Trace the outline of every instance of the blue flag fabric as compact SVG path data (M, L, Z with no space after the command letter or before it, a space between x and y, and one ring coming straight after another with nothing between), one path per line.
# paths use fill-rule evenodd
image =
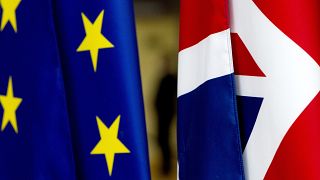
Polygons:
M61 65L61 61L56 43L55 31L53 27L53 18L49 0L39 0L21 1L18 7L15 11L9 6L5 6L9 3L18 3L18 1L9 1L1 0L0 57L0 122L1 126L0 137L0 179L4 180L33 179L75 179L73 154L70 130ZM16 13L15 19L11 14ZM13 27L17 27L15 32Z
M0 101L1 105L0 112L2 116L0 136L0 179L150 179L146 134L136 41L132 0L109 0L95 1L73 0L0 0L1 27L0 36Z
M64 60L62 64L66 82L67 96L75 153L76 169L78 176L90 179L102 179L109 176L115 179L149 179L146 137L145 130L143 106L141 91L138 59L135 35L133 10L132 1L124 0L89 1L69 0L56 0L55 9L57 20L60 53ZM103 139L108 140L109 136L101 137L99 130L96 121L99 117L107 127L111 127L116 121L117 117L121 117L117 133L119 140L113 143L119 143L122 148L103 149L94 154L93 149L97 146L99 141L103 143ZM113 153L117 153L113 159Z

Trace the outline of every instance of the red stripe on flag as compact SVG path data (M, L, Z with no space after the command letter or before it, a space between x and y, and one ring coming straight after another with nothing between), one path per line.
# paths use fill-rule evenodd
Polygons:
M320 92L315 98L298 118L288 131L280 145L264 179L320 179L320 131Z
M320 0L280 0L274 1L258 0L254 0L255 3L264 14L283 32L296 43L302 48L320 65Z
M201 0L203 1L195 0L181 0L180 21L180 40L179 49L182 50L196 44L197 43L205 38L211 34L219 32L225 30L229 27L228 2L227 0Z

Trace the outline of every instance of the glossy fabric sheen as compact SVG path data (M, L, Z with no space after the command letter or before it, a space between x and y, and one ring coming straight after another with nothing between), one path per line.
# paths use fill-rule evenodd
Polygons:
M46 0L32 0L28 1L22 1L17 10L17 24L18 32L15 34L9 22L0 34L0 95L6 95L9 76L12 76L14 96L22 98L22 102L16 112L16 116L18 129L18 134L15 133L10 123L6 127L3 132L0 132L0 179L33 179L37 180L42 179L75 179L74 165L71 138L68 115L65 100L65 94L59 53L57 48L56 39L50 1ZM2 120L3 112L3 108L0 108L0 115Z
M0 95L5 94L9 75L13 78L14 95L23 98L23 102L17 111L17 119L20 133L15 134L9 124L5 132L0 132L0 179L150 179L146 134L140 77L135 32L133 8L133 1L121 0L96 1L74 0L30 0L22 1L17 10L17 17L18 33L14 34L9 23L0 34L0 49L1 55L0 62ZM110 127L119 114L121 117L117 138L131 151L126 154L115 154L112 175L109 175L106 160L104 155L89 155L100 139L99 129L97 125L96 116L100 118L106 126ZM86 34L81 16L82 12L93 23L103 9L104 11L101 34L109 40L115 47L106 49L99 49L97 71L94 72L89 51L83 52L76 51Z

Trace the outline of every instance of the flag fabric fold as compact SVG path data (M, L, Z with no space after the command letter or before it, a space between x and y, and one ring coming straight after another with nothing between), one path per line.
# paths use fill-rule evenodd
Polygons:
M320 164L319 147L320 133L319 113L320 103L319 99L320 81L320 37L319 33L320 29L320 2L315 0L308 1L298 0L293 1L281 0L276 2L256 0L246 0L242 1L230 0L232 42L236 73L236 78L239 112L243 149L243 156L246 179L320 179L318 168Z
M0 179L150 179L146 134L135 30L134 18L132 1L123 0L117 1L111 0L92 2L69 0L59 0L55 1L47 0L1 0L0 61L0 99L2 115L0 139Z
M61 59L56 42L55 30L52 26L54 23L50 2L49 0L38 1L34 0L28 1L6 1L2 0L1 4L0 57L0 101L1 105L0 112L1 127L0 136L0 179L75 179L75 172L69 119L67 109L65 91L61 65Z
M230 38L228 7L228 1L220 0L207 0L200 3L194 0L181 0L180 35L179 69L178 74L178 153L179 179L244 179L242 164L242 156L239 129L237 116L232 54Z

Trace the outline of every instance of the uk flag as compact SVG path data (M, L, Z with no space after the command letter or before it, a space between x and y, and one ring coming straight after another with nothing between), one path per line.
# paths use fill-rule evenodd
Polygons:
M184 179L242 179L242 169L241 150L238 144L238 118L240 131L243 162L245 178L250 180L271 179L320 179L320 39L320 0L279 0L275 1L255 0L204 0L200 2L196 0L181 0L181 19L179 63L178 104L179 105L178 124L179 178ZM235 74L236 84L236 97L237 111L233 106L233 78Z
M236 79L238 108L239 115L244 165L246 179L320 179L320 92L320 0L282 0L274 1L252 0L230 0L232 48Z

